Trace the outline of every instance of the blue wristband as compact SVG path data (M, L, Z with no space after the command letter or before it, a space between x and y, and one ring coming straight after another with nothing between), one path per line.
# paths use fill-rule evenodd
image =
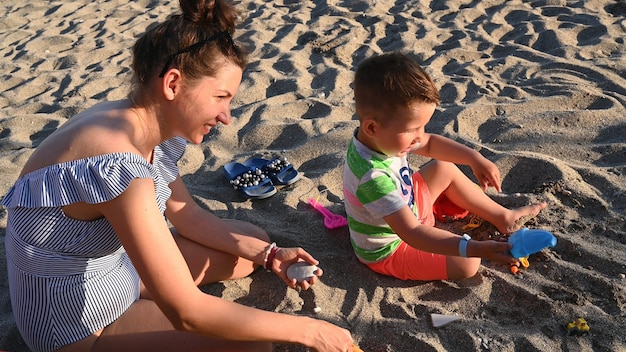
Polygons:
M469 242L472 238L467 234L463 234L463 235L460 240L459 245L458 252L459 250L459 256L463 257L467 257L467 246Z

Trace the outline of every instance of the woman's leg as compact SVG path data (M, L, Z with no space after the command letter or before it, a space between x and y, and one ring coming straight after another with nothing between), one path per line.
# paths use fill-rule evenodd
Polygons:
M271 351L271 343L227 341L176 330L154 302L150 300L150 296L142 283L141 288L141 299L133 304L120 318L96 334L70 345L58 350L64 352L126 350L133 351L183 351L187 350L200 351ZM222 280L240 278L249 275L256 267L252 262L229 254L205 247L181 236L174 235L177 243L186 260L196 284L201 285ZM235 220L225 220L229 221L243 232L264 240L269 241L267 234L260 228L249 223Z
M196 284L198 286L223 280L240 278L245 277L252 273L257 267L254 263L248 260L203 246L193 241L187 239L181 236L175 235L176 241L183 255L186 260ZM231 225L238 228L241 232L263 240L269 242L269 237L264 230L248 222L226 219Z
M268 342L251 342L222 340L188 332L175 330L170 322L158 307L154 301L147 299L140 299L132 304L126 312L111 324L102 330L80 341L63 347L57 352L114 351L146 351L155 352L162 351L166 352L177 351L231 351L254 352L261 351L268 352L272 351L272 344Z
M196 285L199 286L224 280L242 278L248 276L259 266L250 261L227 253L203 246L182 236L178 235L174 232L174 237L181 252L186 261ZM239 228L242 233L245 233L263 240L269 242L269 237L266 232L257 226L247 222L236 220L224 219L234 226ZM142 282L140 285L141 298L152 299Z

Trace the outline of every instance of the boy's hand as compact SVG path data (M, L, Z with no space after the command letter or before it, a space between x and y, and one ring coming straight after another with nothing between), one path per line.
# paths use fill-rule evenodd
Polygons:
M501 185L500 172L497 166L492 162L481 155L475 162L470 165L473 171L475 176L483 190L486 190L490 186L495 188L499 192L501 192Z
M501 264L509 264L517 262L517 260L511 256L510 252L511 244L507 242L488 240L490 241L470 241L470 245L476 245L475 252L476 256L480 257L487 260ZM469 252L469 246L468 249Z

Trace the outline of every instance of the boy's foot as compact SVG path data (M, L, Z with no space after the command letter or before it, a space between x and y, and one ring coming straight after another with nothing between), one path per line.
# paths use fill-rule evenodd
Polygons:
M538 215L539 212L545 208L546 208L547 204L546 202L541 202L518 208L511 210L510 221L507 225L504 226L505 233L508 234L516 231L520 229L527 222L531 219ZM498 228L501 232L502 229L499 226Z

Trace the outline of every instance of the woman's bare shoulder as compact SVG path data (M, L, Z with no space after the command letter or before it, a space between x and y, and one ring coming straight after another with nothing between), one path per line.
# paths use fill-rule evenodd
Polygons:
M129 121L132 117L132 112L114 103L103 103L86 110L71 118L45 139L35 150L23 168L22 175L47 166L106 154L127 152L140 154L132 140L133 126Z

